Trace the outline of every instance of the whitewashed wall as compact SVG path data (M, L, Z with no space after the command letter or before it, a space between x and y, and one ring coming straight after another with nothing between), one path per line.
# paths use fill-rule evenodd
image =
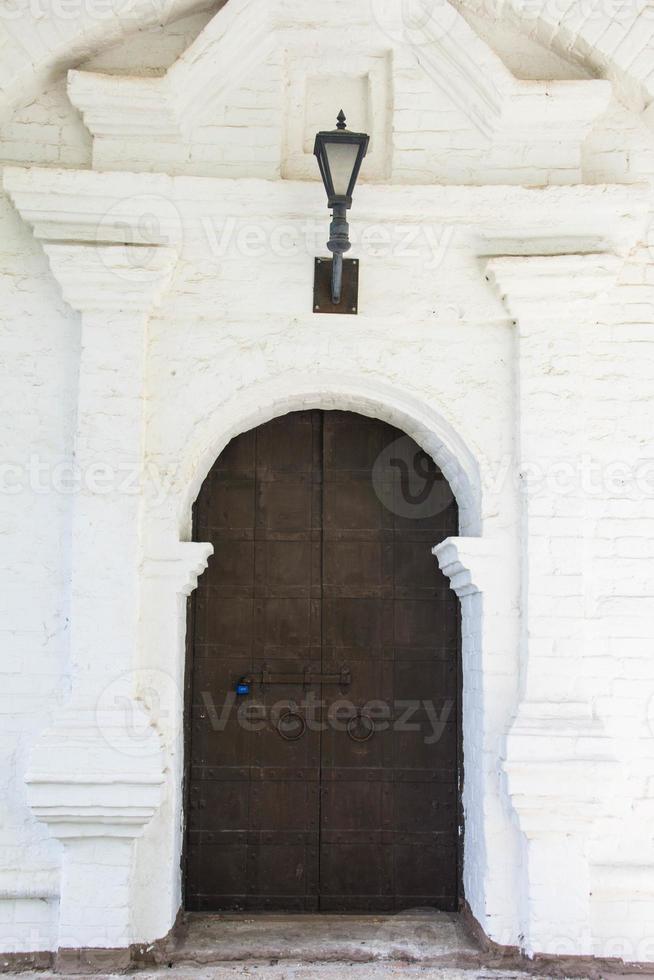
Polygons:
M232 0L213 23L206 13L130 39L59 77L13 115L0 132L5 191L0 210L0 343L4 376L1 518L6 569L3 587L2 778L10 790L0 804L0 948L6 952L151 941L168 932L179 906L181 735L178 696L183 666L184 601L204 556L179 546L190 539L190 505L214 459L230 436L280 413L309 405L355 409L399 424L435 455L452 481L463 508L462 537L438 553L462 599L464 617L465 897L490 938L534 952L584 953L654 961L654 850L651 837L654 741L654 454L651 449L654 273L648 182L654 169L652 132L606 83L535 44L498 22L470 19L476 33L454 13L419 37L369 3L265 5ZM311 313L313 257L323 253L329 218L305 143L323 99L337 103L343 86L353 95L352 123L369 126L374 142L350 220L362 277L359 317L321 317ZM95 705L125 694L141 702L154 686L166 710L144 699L161 741L139 761L107 722L94 757L82 757L66 705L77 705L91 742ZM73 446L80 466L102 463L137 476L135 486L110 478L108 492L70 492ZM111 815L95 778L104 765L128 786L122 811ZM95 809L94 823L82 817L71 774L78 772ZM348 55L339 54L333 25L347 15ZM241 75L218 58L223 32ZM62 168L53 174L15 170L32 166ZM118 647L111 623L127 623ZM133 824L136 846L117 829ZM551 80L547 88L525 85L533 77ZM177 60L199 34L193 56Z

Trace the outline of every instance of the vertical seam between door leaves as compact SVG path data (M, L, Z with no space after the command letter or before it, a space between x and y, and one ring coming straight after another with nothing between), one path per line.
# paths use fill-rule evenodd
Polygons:
M319 433L319 483L320 551L320 674L324 673L324 651L325 639L324 626L325 622L324 605L324 552L325 544L324 521L325 477L325 412L320 410L318 415ZM318 792L317 857L317 903L318 911L322 911L322 818L323 768L323 712L325 708L323 701L323 686L322 681L319 686L320 708L320 722L318 736Z

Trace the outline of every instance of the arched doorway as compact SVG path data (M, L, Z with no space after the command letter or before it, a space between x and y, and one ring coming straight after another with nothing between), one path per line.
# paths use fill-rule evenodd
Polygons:
M420 906L454 910L459 901L460 795L460 667L457 601L431 554L431 547L458 532L458 506L438 467L408 436L384 422L348 412L312 410L288 414L232 439L206 478L194 509L194 539L212 542L216 552L191 601L187 695L187 831L185 873L187 910L390 911Z

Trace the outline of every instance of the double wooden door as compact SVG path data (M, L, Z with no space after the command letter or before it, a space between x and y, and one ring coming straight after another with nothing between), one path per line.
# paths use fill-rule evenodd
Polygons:
M459 782L459 675L457 602L430 551L434 544L457 532L457 507L439 469L409 438L385 423L350 413L307 411L286 415L234 439L216 462L199 495L194 514L195 539L213 542L216 551L191 602L188 668L186 906L189 910L387 911L426 906L452 910L458 903Z

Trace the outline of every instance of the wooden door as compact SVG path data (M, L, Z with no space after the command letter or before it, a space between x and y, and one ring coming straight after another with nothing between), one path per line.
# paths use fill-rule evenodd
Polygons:
M188 682L186 907L197 910L392 911L421 905L453 910L458 904L459 746L458 604L430 551L434 544L457 532L457 505L435 464L405 435L382 422L349 413L308 411L284 416L232 440L207 477L195 507L195 538L213 542L216 552L191 602Z

